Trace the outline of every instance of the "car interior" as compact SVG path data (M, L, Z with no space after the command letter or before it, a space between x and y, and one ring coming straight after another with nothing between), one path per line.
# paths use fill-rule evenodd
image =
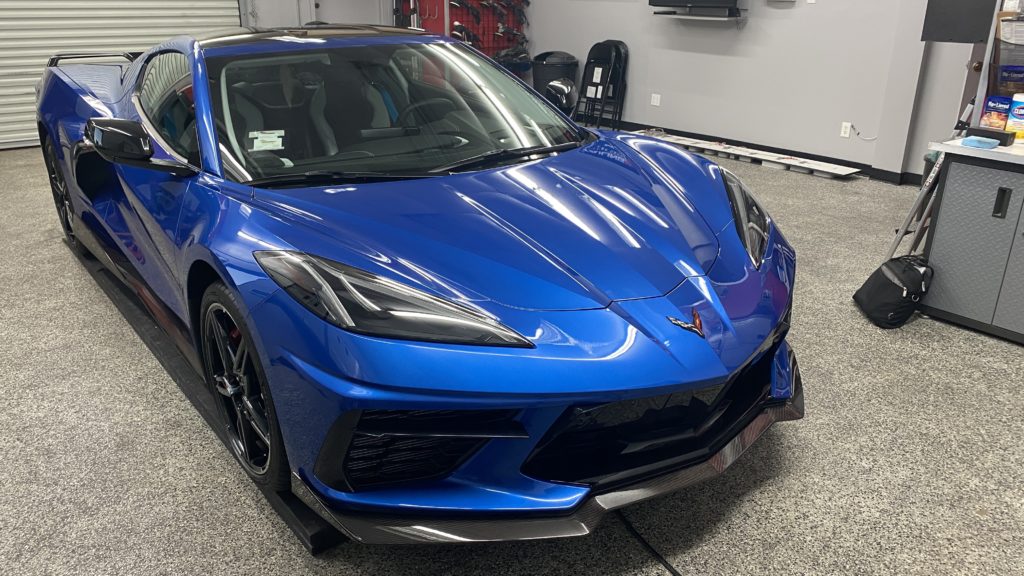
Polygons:
M513 118L502 103L508 94L497 95L473 82L471 76L426 51L392 45L266 55L211 64L211 83L220 144L254 177L300 171L295 167L398 172L426 169L497 148L516 148L572 140L572 130L549 111L553 121L541 127L527 117ZM234 175L236 179L247 180L244 175Z
M176 152L184 157L190 164L198 166L200 162L199 148L196 130L196 120L191 81L185 85L172 89L167 95L166 99L159 104L152 119L157 129L168 145Z
M163 142L192 165L200 166L199 147L196 130L193 87L189 62L185 55L179 52L168 51L156 54L146 64L136 93L143 112L148 118Z

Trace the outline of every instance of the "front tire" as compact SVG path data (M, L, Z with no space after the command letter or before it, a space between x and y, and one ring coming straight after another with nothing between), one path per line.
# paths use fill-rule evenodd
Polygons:
M84 256L89 255L78 239L75 233L75 214L68 186L62 170L58 161L54 144L50 136L45 136L42 145L44 160L60 225L65 237L66 242L74 253Z
M265 375L236 297L222 283L215 283L207 289L202 300L200 321L201 347L206 381L214 394L219 422L227 436L229 448L252 480L259 485L275 490L283 490L289 487L289 468L274 407Z

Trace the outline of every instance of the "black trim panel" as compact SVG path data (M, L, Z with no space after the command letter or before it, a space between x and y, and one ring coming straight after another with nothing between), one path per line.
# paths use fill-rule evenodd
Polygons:
M400 36L420 36L429 34L424 31L415 29L394 27L381 25L335 24L311 24L299 27L264 28L254 27L242 27L226 31L221 31L209 36L196 36L198 43L204 48L242 45L279 37L283 35L316 38L351 37Z
M142 52L117 52L73 53L58 53L48 59L47 63L47 67L52 67L56 66L63 60L72 60L96 58L104 58L119 57L123 58L129 62L132 62L142 54Z

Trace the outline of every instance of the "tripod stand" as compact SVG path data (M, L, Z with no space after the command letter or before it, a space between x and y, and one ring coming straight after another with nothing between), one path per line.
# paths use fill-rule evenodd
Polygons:
M906 237L911 236L910 247L907 253L912 254L916 253L930 231L932 220L932 215L935 207L937 183L945 162L945 153L941 153L934 166L923 183L920 191L910 211L896 235L884 260L886 262L893 258ZM972 98L965 108L954 128L951 139L961 138L969 126L975 107L975 99Z

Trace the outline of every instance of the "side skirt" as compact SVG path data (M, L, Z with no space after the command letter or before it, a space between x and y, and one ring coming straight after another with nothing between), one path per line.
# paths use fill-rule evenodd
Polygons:
M78 220L81 225L75 229L75 233L81 243L115 276L129 289L135 294L150 316L173 342L178 350L185 358L199 376L203 373L202 363L194 346L192 336L189 330L177 317L157 296L138 274L121 252L101 240L86 222Z

